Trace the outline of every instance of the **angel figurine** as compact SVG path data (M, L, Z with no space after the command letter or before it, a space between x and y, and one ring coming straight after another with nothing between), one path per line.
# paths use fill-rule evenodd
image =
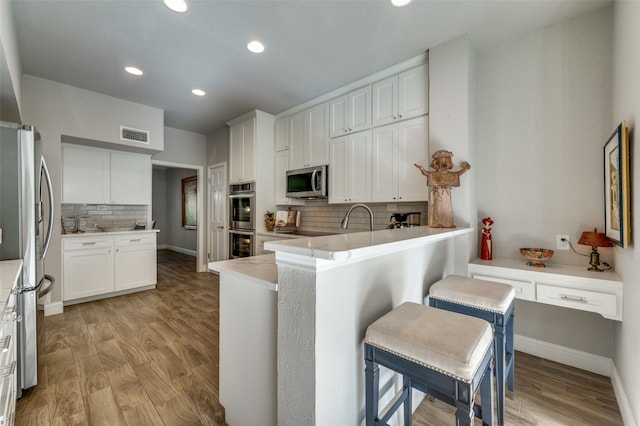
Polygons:
M460 186L459 176L471 168L468 162L464 161L461 164L461 169L457 171L450 171L453 167L452 157L454 153L444 150L438 150L432 156L432 161L429 166L435 171L426 170L422 165L414 164L427 179L427 186L430 187L428 207L428 226L436 228L455 228L453 217L451 198L451 187L456 187Z

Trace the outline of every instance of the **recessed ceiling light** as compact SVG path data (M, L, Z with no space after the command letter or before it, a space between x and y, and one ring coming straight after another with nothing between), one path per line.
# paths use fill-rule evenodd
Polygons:
M170 9L176 12L181 13L186 12L188 8L188 6L185 0L163 0L164 4Z
M410 3L412 1L410 0L391 0L391 3L393 6L400 7L404 6Z
M206 94L203 90L199 89L193 89L192 92L195 95L200 96L204 96Z
M125 66L125 71L133 75L134 75L138 76L143 75L143 71L136 67L131 66L127 66L126 68Z
M260 53L264 52L265 48L263 44L260 41L254 40L250 42L247 45L248 50L254 53Z

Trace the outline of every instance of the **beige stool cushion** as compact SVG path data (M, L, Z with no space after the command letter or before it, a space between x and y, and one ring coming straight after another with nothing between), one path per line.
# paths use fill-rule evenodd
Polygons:
M484 320L411 302L406 302L377 320L366 329L365 343L378 347L420 365L425 366L469 384L477 371L489 347L493 341L493 333L491 325Z
M482 280L456 275L450 275L432 285L429 291L429 297L460 304L497 313L504 314L515 298L515 291L512 285Z

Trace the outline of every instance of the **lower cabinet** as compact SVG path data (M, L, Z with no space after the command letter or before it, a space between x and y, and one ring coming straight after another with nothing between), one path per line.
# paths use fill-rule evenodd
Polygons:
M17 384L16 376L17 356L16 350L17 346L16 314L16 294L17 290L13 288L4 305L4 310L0 316L0 425L11 425L13 422L15 411Z
M94 236L70 237L63 240L63 298L64 302L109 295L116 292L156 284L156 237L155 232L143 234L139 231L130 233L110 235L102 234Z

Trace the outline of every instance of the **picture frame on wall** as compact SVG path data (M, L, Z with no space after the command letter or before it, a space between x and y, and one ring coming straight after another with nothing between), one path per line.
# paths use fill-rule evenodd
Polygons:
M182 226L184 229L195 230L197 229L197 176L194 176L182 179Z
M604 166L605 231L605 235L614 243L622 248L626 248L630 241L630 198L629 165L629 133L625 122L623 120L604 145L604 154L603 158Z

